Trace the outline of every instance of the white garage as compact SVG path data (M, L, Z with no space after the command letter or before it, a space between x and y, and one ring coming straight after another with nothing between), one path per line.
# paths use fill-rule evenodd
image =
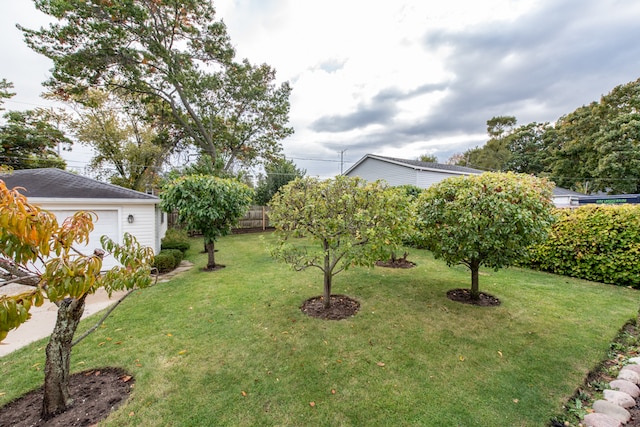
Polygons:
M159 252L161 240L167 228L166 217L159 207L160 199L156 196L105 183L58 169L40 169L20 170L0 175L0 179L10 188L21 187L20 192L26 196L30 202L54 213L59 222L79 211L90 211L98 215L88 244L83 248L90 252L100 247L100 236L105 235L117 242L121 242L123 234L127 232L135 236L141 244L152 248L155 253ZM105 268L113 267L114 261L106 258L103 263Z

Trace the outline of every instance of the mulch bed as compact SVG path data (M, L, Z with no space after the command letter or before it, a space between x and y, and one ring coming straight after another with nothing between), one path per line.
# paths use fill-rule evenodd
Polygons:
M327 309L324 308L324 298L321 296L311 298L305 301L300 308L306 314L312 317L328 320L341 320L351 317L357 313L360 307L360 303L357 301L345 295L331 295L330 300L330 307Z
M47 421L40 420L40 415L43 399L43 387L30 392L0 408L0 426L25 427L64 427L91 426L106 418L109 414L126 400L135 380L123 370L119 368L104 368L86 371L71 375L70 380L70 393L75 402L68 410Z
M380 267L393 268L411 268L415 267L416 264L411 261L404 259L401 258L399 259L384 261L377 261L375 265Z
M491 295L484 293L480 292L479 299L475 300L471 298L471 291L468 289L454 289L447 292L447 296L450 300L462 303L486 307L499 306L501 303L499 299Z

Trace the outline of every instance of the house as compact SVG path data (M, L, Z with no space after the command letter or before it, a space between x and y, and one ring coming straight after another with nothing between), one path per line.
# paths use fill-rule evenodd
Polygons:
M344 175L355 177L356 176L360 177L368 181L374 181L380 179L385 180L390 186L413 185L422 188L427 188L436 183L450 177L465 175L475 175L483 173L483 171L466 167L419 161L417 160L410 160L367 154L347 170Z
M97 216L86 250L92 252L94 248L100 248L100 236L105 235L119 243L124 233L131 233L142 246L151 247L155 253L159 253L161 240L167 228L166 216L160 209L158 197L118 186L102 182L55 168L19 170L0 174L0 180L3 180L8 188L21 187L20 193L26 196L30 202L55 214L59 222L79 211L93 211ZM102 264L108 269L116 263L107 257Z
M413 185L422 188L427 188L436 183L450 177L481 174L485 171L466 167L436 163L411 160L367 154L346 171L345 175L354 177L358 176L368 181L383 180L392 186ZM555 187L553 191L553 202L556 207L564 207L577 206L579 193L566 189Z

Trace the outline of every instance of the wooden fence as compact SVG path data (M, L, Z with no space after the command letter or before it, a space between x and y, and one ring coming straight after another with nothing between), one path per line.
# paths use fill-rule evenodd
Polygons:
M270 228L268 214L268 207L253 205L249 209L245 216L239 220L237 225L233 230L234 232L263 231ZM168 228L182 228L182 225L178 223L178 214L174 212L167 215L168 219Z

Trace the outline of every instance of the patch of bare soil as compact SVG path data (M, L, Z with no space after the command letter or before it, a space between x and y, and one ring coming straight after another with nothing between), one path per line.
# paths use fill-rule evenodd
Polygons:
M330 300L330 307L326 309L324 307L324 300L323 296L319 296L311 298L305 301L300 308L306 314L312 317L328 320L341 320L351 317L357 313L360 307L360 303L357 301L345 295L331 295Z
M411 261L401 258L398 259L385 261L377 261L375 266L390 268L411 268L415 267L416 264Z
M472 299L471 295L471 291L468 289L454 289L447 292L447 296L450 300L462 303L486 307L499 306L501 303L499 299L491 295L481 292L478 299Z
M72 375L70 379L70 393L75 402L68 410L47 421L40 420L40 415L43 399L43 387L30 392L0 408L0 426L25 427L64 427L91 426L106 418L111 412L122 404L128 397L134 382L133 378L120 368L105 368L86 371Z

